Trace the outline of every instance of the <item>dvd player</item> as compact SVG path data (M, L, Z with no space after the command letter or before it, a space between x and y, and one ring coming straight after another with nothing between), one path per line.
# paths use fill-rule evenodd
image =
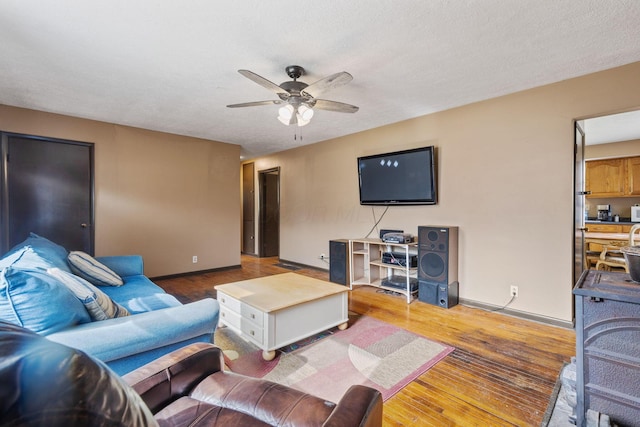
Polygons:
M399 265L397 266L407 267L407 261L405 253L397 252L383 252L382 257L382 262L386 264ZM409 268L417 268L417 254L409 254Z
M389 243L399 243L404 244L413 242L413 235L406 233L397 233L391 232L393 233L387 233L382 236L382 241Z

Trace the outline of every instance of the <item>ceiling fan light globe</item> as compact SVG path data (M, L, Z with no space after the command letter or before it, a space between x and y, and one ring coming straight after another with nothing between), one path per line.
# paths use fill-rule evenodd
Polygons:
M310 120L305 120L302 116L301 114L297 114L297 124L299 127L304 126L310 123Z
M308 122L312 118L314 114L314 110L306 105L304 104L298 108L298 112L301 119Z
M294 110L293 105L292 107L289 103L279 109L279 118L285 119L288 122L291 118L293 116Z
M282 123L287 126L289 126L290 122L290 119L286 119L280 116L278 116L278 120Z

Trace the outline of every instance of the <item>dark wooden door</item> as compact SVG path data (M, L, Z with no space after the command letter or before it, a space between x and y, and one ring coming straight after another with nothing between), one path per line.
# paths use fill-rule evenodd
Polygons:
M94 254L93 209L93 144L15 134L3 133L2 137L4 178L2 183L3 193L2 225L3 229L3 252L25 239L31 231L64 246L67 250L80 250Z

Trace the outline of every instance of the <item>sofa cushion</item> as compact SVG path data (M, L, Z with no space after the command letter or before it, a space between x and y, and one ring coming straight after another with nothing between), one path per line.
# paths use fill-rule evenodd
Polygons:
M26 328L41 334L48 334L77 324L90 322L90 317L83 305L66 287L56 279L40 269L21 269L13 267L6 267L0 271L0 319Z
M46 269L56 267L66 271L70 271L67 261L67 251L61 246L54 243L49 240L32 232L29 237L6 253L0 260L0 269L10 266L18 268L35 268Z
M72 270L74 272L88 281L96 285L109 286L120 286L124 283L121 277L91 256L81 251L71 251L68 256L68 260Z
M144 275L136 275L124 277L125 282L123 286L116 287L108 286L100 286L99 288L113 300L126 308L132 314L141 313L171 307L183 305L175 297L167 293Z
M129 312L122 306L115 302L107 295L99 289L80 277L57 268L47 270L47 272L56 278L62 283L82 302L93 321L105 320L111 318L130 316Z

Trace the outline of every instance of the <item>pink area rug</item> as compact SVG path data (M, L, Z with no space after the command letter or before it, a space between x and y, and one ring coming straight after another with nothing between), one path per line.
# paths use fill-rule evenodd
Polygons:
M279 353L273 361L263 361L261 350L248 353L235 360L227 360L228 365L232 371L246 375L266 379L301 390L334 402L339 401L349 387L354 384L362 384L378 389L382 394L384 400L388 399L413 380L425 372L453 351L453 347L434 342L416 334L367 316L359 316L346 330L334 332L310 344L288 353Z

